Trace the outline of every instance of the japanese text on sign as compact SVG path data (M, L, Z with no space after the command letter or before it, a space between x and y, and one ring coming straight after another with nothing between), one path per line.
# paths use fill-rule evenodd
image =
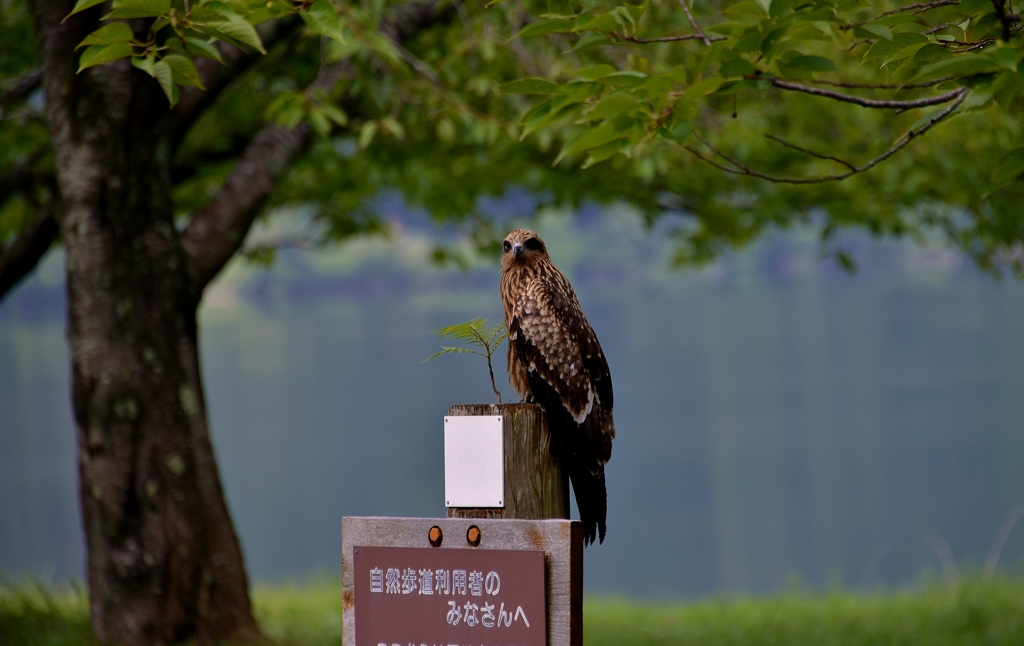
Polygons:
M407 646L472 644L476 646L546 646L546 608L543 551L354 547L356 646Z

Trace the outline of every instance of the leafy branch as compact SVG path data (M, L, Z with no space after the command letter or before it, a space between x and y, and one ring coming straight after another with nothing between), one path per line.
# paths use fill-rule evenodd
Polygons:
M311 32L345 44L344 27L334 6L327 0L272 0L245 8L212 0L184 1L182 11L170 0L113 0L111 11L100 19L104 24L86 37L75 49L85 48L79 60L78 73L95 66L127 58L133 66L152 76L160 85L172 106L178 103L181 87L187 86L205 89L194 62L194 58L203 58L226 64L216 44L221 42L243 50L247 47L266 55L266 50L255 26L263 21L298 14ZM150 20L145 38L141 40L129 24L121 21L140 18ZM101 4L106 0L78 0L67 18Z
M785 90L801 92L834 100L853 104L868 108L905 110L938 105L949 102L961 97L964 92L962 87L941 95L912 100L880 100L868 99L822 89L814 88L780 79L774 78L769 80L772 86Z
M877 21L882 18L907 12L912 12L912 15L921 13L935 8L954 5L958 5L961 0L936 0L938 1L923 3L918 3L883 12L869 19L838 27L841 29L850 29Z
M969 92L966 88L961 88L955 101L944 109L934 114L921 124L908 131L906 135L884 152L861 166L856 167L843 160L801 148L772 136L768 137L779 143L821 159L830 159L851 168L848 172L838 175L828 175L810 178L790 178L773 176L754 169L721 151L696 132L692 134L713 153L733 166L731 167L718 163L703 154L691 145L684 146L687 150L706 163L721 171L731 174L755 177L775 183L786 184L814 184L832 181L840 181L857 174L867 171L906 147L913 139L921 136L956 110Z
M478 317L469 321L437 329L432 333L439 335L442 349L424 360L421 364L443 355L453 353L468 353L486 357L492 389L497 396L498 404L502 403L501 395L496 387L492 364L492 358L499 345L509 336L504 321L488 328L486 318ZM442 345L446 337L466 343L471 347Z
M1008 0L954 0L931 0L870 12L854 3L837 7L827 3L744 2L725 9L694 6L687 0L661 6L648 2L589 3L578 0L549 1L549 12L517 33L514 39L545 37L574 62L572 68L541 78L521 78L501 86L502 93L544 96L531 102L519 121L521 139L544 129L558 129L566 134L553 166L567 157L583 154L581 167L585 169L616 156L628 157L646 176L671 172L672 143L720 171L791 185L839 181L875 168L964 106L964 111L996 106L1005 112L1017 112L1015 98L1024 88L1024 52L1019 35L1024 26ZM884 152L863 164L854 164L832 150L816 151L790 143L777 132L766 135L772 141L809 157L839 163L848 171L805 178L770 175L729 156L697 133L702 104L718 111L731 104L734 119L741 99L762 111L769 88L872 109L905 111L937 106L940 110L922 118ZM939 88L928 96L903 99L867 98L836 88L902 91ZM707 17L724 12L729 19L706 28L700 24L700 10ZM817 78L826 74L847 72L865 76L874 67L873 77L841 79ZM1017 155L1001 162L999 177L1018 169ZM693 33L664 34L685 21ZM567 50L561 36L577 39ZM783 99L787 104L803 108L797 99ZM823 134L830 149L837 138ZM866 43L869 48L856 54L852 50ZM644 47L659 43L676 45L672 47Z

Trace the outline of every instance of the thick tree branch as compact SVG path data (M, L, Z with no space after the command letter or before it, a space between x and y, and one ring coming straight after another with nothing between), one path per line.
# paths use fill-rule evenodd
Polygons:
M687 150L706 163L722 171L730 174L751 176L775 183L791 184L798 185L823 183L833 181L841 181L853 175L865 172L889 158L904 148L914 139L921 136L952 113L963 101L969 91L966 87L957 90L958 96L954 102L918 128L910 130L905 136L883 153L861 166L855 167L848 172L838 175L829 175L812 178L791 178L772 176L752 168L721 151L696 132L692 134L717 156L732 165L732 167L721 164L708 157L689 144L684 146ZM800 149L817 157L821 155ZM785 142L776 138L781 144ZM844 164L841 160L833 159ZM791 147L797 148L787 143Z
M21 77L12 87L0 94L0 118L4 117L8 106L17 104L24 100L37 89L41 87L42 81L42 74L41 70L34 70Z
M276 125L265 126L252 140L211 203L194 216L181 234L182 245L190 261L190 271L200 288L205 287L240 248L258 212L291 162L308 147L312 139L311 128L306 122L290 130ZM398 43L453 12L450 8L436 11L433 1L402 5L390 19L382 24L381 31ZM352 74L351 67L346 60L323 68L311 88L326 91L333 87L345 76Z
M827 90L815 88L775 78L769 79L753 76L747 76L753 79L767 80L775 87L786 90L800 92L875 109L891 109L906 110L943 104L961 97L964 89L962 88L940 95L913 100L877 100L858 97Z
M306 122L291 130L275 125L268 125L255 136L211 203L194 216L181 235L182 246L190 259L190 273L201 288L208 284L239 249L261 206L291 162L310 143L311 129Z
M24 229L6 249L0 251L0 301L17 284L32 271L58 237L59 229L52 213L52 203L43 208L35 220Z
M182 87L179 102L173 111L171 124L172 134L171 140L177 142L182 141L190 128L230 85L267 57L257 52L247 52L222 42L216 42L216 46L224 61L224 65L210 59L196 58L195 65L206 90L193 87ZM265 49L269 52L280 43L292 41L298 37L304 24L299 18L292 16L275 22L269 27L263 30L261 36Z

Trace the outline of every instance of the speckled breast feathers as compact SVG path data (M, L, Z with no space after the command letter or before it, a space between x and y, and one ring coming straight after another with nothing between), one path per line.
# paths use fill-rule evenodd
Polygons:
M552 262L542 241L531 231L519 229L509 234L503 245L501 290L505 319L509 329L508 365L511 385L525 399L548 405L533 386L549 386L576 425L585 425L598 464L604 464L610 457L614 427L611 414L613 403L609 369L600 345L567 278Z

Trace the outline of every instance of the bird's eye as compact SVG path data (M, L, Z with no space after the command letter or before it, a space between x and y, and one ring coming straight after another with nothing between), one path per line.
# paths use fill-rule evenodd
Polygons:
M511 249L511 243L507 240L505 240L503 244L503 248L505 252L509 252Z
M530 238L524 242L524 247L529 250L540 250L540 242L535 238Z

